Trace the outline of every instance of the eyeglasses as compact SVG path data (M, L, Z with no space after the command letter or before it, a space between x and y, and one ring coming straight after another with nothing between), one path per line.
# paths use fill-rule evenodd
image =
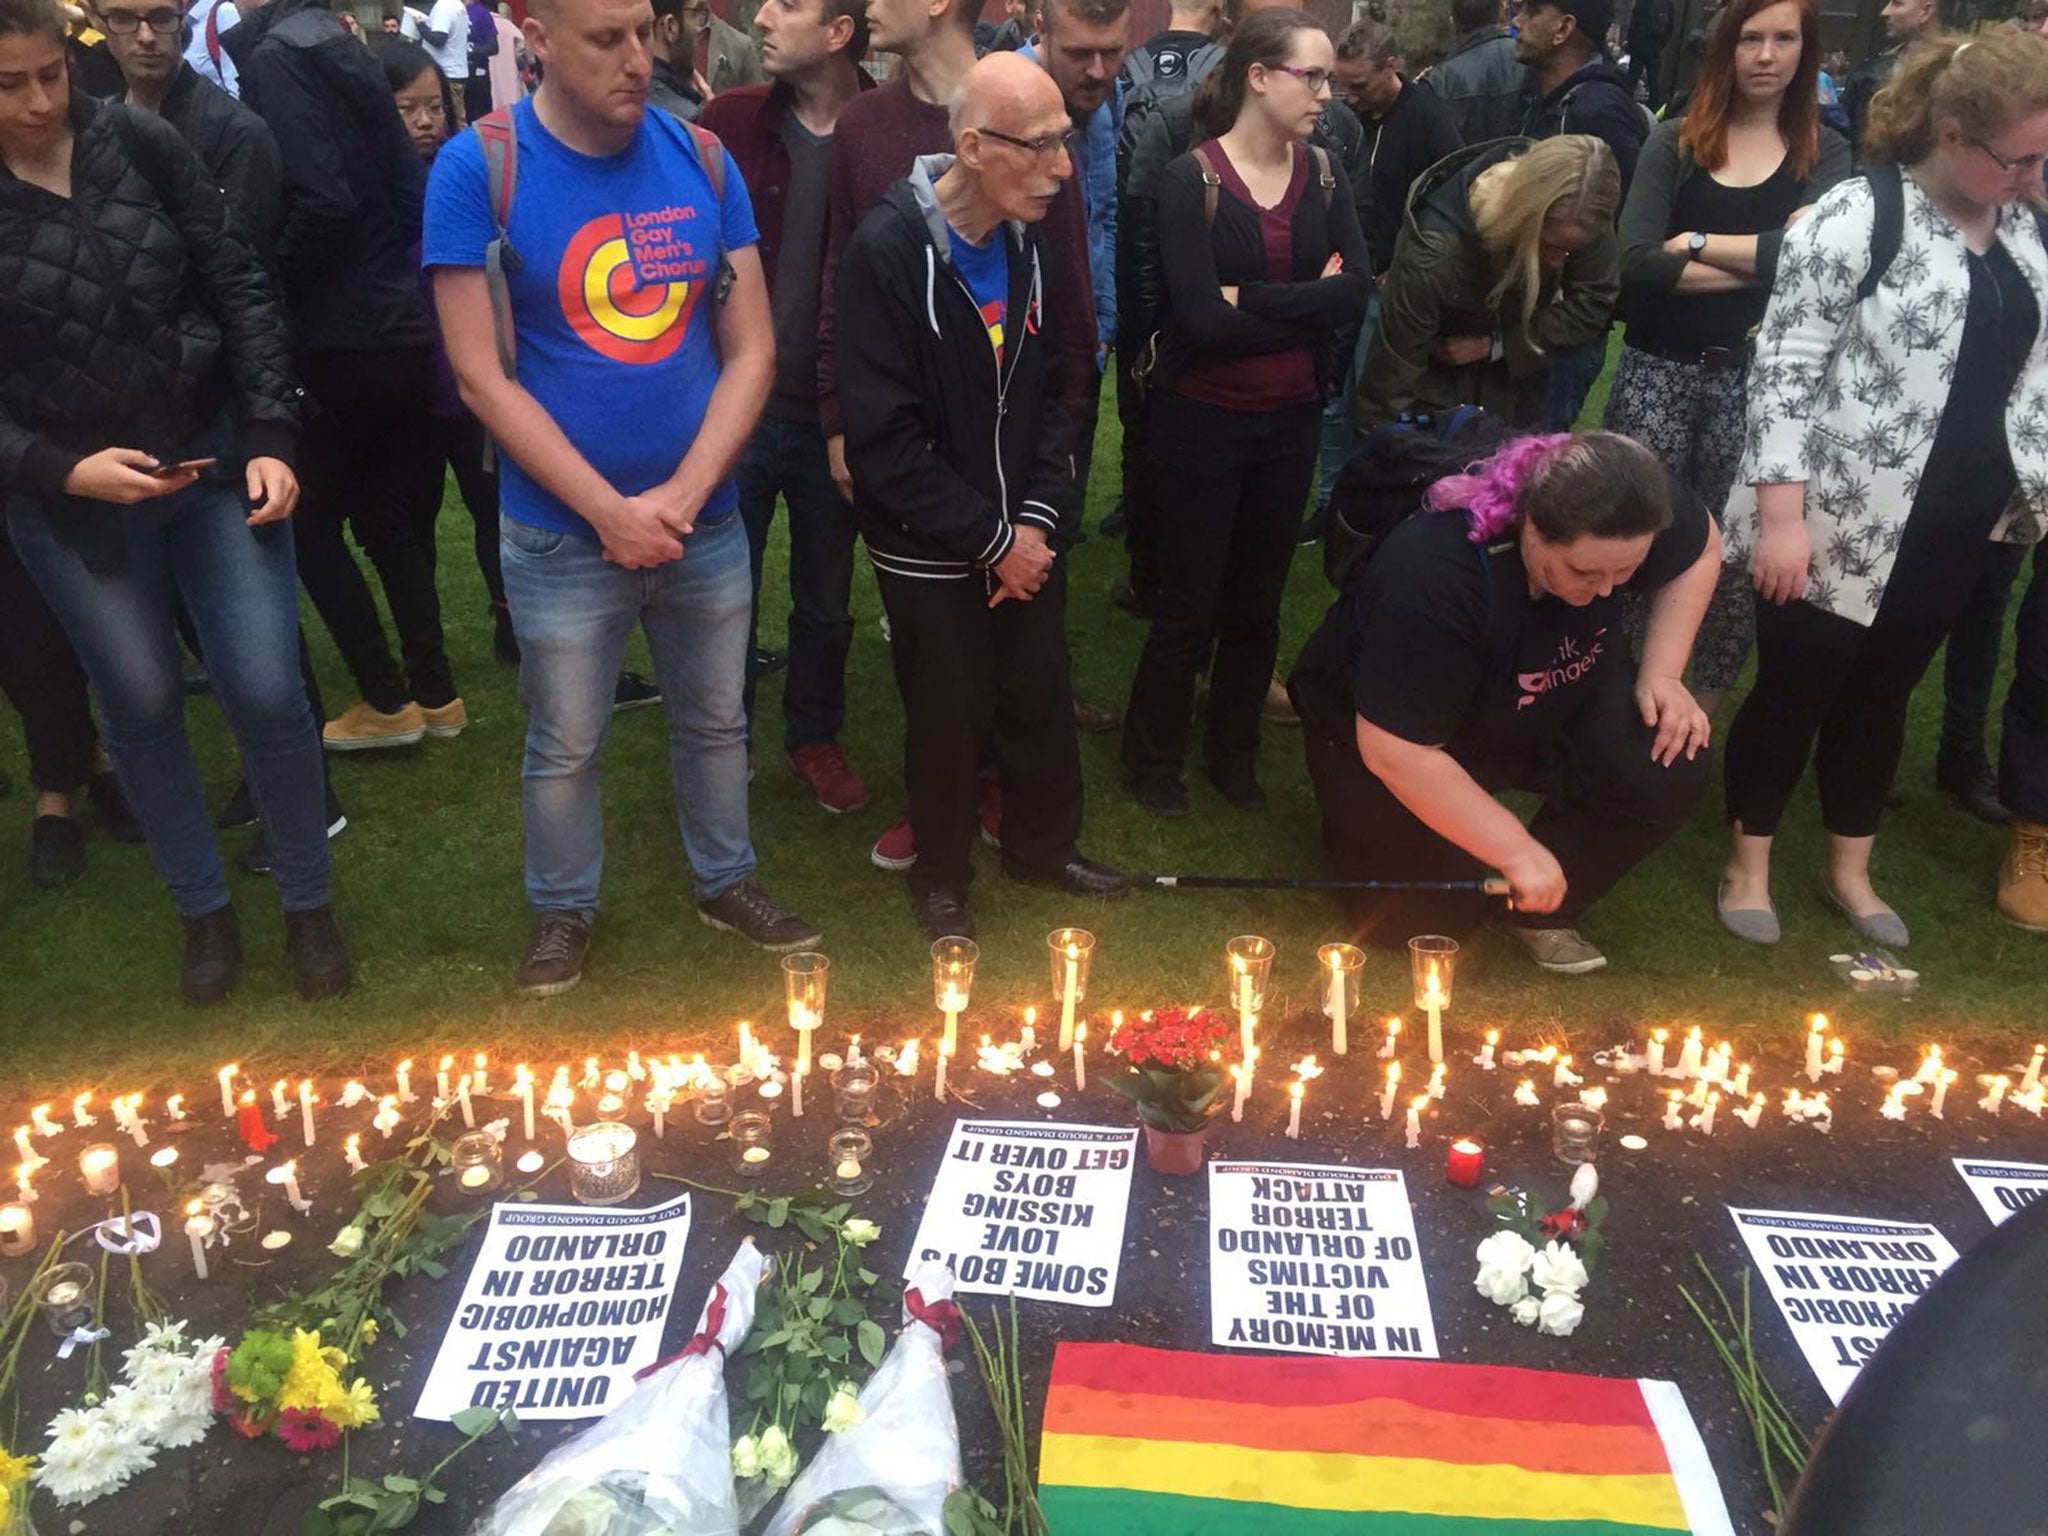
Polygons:
M1056 152L1063 151L1071 154L1082 138L1080 130L1069 130L1061 134L1032 139L1022 138L982 124L975 131L987 137L1023 150L1042 160L1052 157Z
M398 100L397 105L401 118L409 122L418 121L429 123L445 122L446 112L444 104L438 95L434 99L412 101Z
M107 10L100 15L108 33L125 36L135 34L145 23L154 34L167 35L178 31L184 17L178 9L165 8L142 13L123 10Z
M1333 87L1334 71L1317 68L1307 68L1289 65L1279 65L1273 67L1300 80L1314 97Z
M1984 153L2003 171L2010 174L2023 172L2032 175L2040 173L2048 158L2038 154L2009 158L2001 154L1989 144L1980 139L1968 138L1967 142Z

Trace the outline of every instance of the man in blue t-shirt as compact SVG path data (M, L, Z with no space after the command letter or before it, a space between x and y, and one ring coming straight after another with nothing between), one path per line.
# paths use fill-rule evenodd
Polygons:
M517 982L528 996L561 993L579 981L598 899L603 850L599 765L617 671L636 620L645 631L670 725L673 790L702 920L774 951L815 947L820 931L779 907L758 882L748 828L743 682L750 601L748 553L731 476L773 379L773 331L748 191L717 141L646 107L653 15L649 0L534 0L524 31L546 74L538 93L510 110L516 148L505 270L516 378L502 369L485 254L497 232L483 146L472 129L444 148L430 177L424 245L447 349L466 399L503 450L502 537L507 600L522 655L521 692L530 717L523 773L527 890L537 921ZM707 169L706 153L720 157L722 193Z

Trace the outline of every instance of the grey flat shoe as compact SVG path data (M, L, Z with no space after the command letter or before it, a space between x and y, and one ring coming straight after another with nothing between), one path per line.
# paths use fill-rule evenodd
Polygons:
M1830 901L1848 920L1852 929L1859 937L1882 948L1897 949L1906 947L1910 941L1909 928L1896 912L1888 910L1866 915L1856 914L1825 879L1822 885Z
M1722 926L1733 935L1747 942L1762 945L1775 945L1781 940L1781 926L1774 907L1767 905L1762 908L1731 908L1725 904L1728 882L1724 879L1716 901L1716 912Z

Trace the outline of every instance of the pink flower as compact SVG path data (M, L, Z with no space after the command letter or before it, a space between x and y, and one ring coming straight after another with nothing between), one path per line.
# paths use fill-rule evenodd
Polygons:
M213 1409L220 1413L232 1413L241 1406L227 1385L226 1378L230 1352L224 1348L216 1352L211 1368L212 1402Z
M276 1427L278 1436L293 1452L302 1454L330 1449L340 1441L341 1433L339 1427L315 1410L285 1409L280 1415Z

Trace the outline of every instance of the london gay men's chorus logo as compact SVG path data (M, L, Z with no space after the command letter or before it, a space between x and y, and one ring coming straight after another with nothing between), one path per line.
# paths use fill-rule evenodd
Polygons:
M631 365L652 365L668 359L682 343L710 268L678 227L698 218L696 209L685 206L669 206L647 212L602 215L587 222L568 242L559 268L558 287L563 314L580 339L608 360Z

